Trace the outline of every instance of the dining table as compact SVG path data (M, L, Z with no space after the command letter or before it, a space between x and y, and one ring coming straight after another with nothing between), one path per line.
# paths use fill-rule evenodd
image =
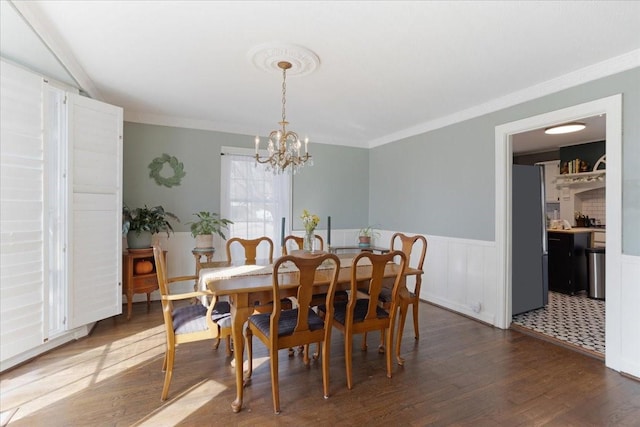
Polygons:
M235 374L236 374L236 398L231 404L233 412L238 412L242 409L245 381L243 369L244 361L244 346L243 327L256 306L265 305L273 300L273 264L265 260L256 260L255 265L228 261L219 261L208 264L210 268L200 269L198 282L201 289L209 289L217 298L227 297L230 302ZM406 319L407 307L401 300L409 295L406 286L406 276L422 275L424 271L406 266L399 292L399 329L395 346L397 363L401 365L405 362L400 356L400 346L402 338L402 330ZM336 290L349 290L351 281L352 259L358 254L349 253L337 255L340 260L340 268ZM290 291L289 296L294 296L297 283L296 269L292 265L289 270L281 268L279 280L282 297ZM330 281L331 269L318 268L313 285L318 289L314 293L326 292ZM358 265L356 278L358 282L370 279L372 269L370 265ZM400 264L388 263L385 268L384 277L391 278L397 275Z

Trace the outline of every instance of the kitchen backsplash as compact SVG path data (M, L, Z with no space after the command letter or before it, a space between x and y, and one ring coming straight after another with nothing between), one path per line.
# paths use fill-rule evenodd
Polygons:
M579 210L582 214L595 219L600 220L601 224L606 225L606 189L604 188L594 190L576 194L576 210Z

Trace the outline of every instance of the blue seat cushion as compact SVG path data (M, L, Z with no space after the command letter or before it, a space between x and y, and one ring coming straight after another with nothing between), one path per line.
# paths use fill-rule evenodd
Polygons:
M362 322L367 314L369 299L357 299L356 302L354 312L354 323ZM346 321L346 312L347 302L340 301L334 303L334 319L344 325ZM376 310L377 318L385 318L389 317L388 312L377 305ZM326 312L326 306L322 305L318 306L319 310Z
M285 336L292 335L297 322L298 314L298 309L285 310L281 310L278 327L278 336ZM261 313L252 315L249 317L249 321L257 327L261 332L267 336L270 336L270 319L271 313ZM324 322L313 310L309 309L308 322L308 328L312 331L324 328Z
M201 304L191 304L189 305L175 308L172 314L174 331L175 334L180 334L204 331L208 329L206 320L207 308ZM216 303L212 315L212 319L221 326L225 326L221 323L227 322L230 327L230 308L228 302ZM218 311L218 307L222 310L228 309L226 313Z

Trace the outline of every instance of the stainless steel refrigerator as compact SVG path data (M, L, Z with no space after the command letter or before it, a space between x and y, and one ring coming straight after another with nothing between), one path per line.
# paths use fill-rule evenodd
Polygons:
M512 313L515 315L546 306L548 300L548 261L545 207L544 170L542 166L513 165L512 172Z

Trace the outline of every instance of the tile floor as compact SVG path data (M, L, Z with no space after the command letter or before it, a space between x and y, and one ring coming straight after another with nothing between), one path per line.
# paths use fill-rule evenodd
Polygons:
M549 292L549 302L546 307L534 310L514 316L512 320L514 324L533 331L602 355L604 358L605 348L605 303L601 300L589 299L585 293L571 296L555 292Z

